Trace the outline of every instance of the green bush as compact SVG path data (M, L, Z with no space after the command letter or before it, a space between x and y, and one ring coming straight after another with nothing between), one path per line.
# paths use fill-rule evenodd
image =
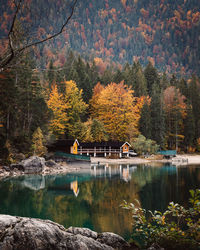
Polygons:
M191 206L188 210L182 206L178 204L174 204L174 202L170 202L167 209L163 214L159 211L147 211L141 207L137 200L135 204L124 201L123 208L131 210L133 217L133 228L132 239L141 249L145 249L149 247L154 243L165 249L171 249L169 250L178 249L196 249L200 249L200 189L194 190L190 190L191 199L190 197L189 201Z
M154 154L158 151L159 147L160 146L156 144L156 142L150 139L145 139L147 138L142 135L139 135L138 138L137 138L132 142L131 143L134 149L139 155L144 154Z

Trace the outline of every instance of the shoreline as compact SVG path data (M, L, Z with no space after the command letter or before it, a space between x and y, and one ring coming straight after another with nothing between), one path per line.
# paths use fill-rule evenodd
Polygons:
M171 163L175 165L194 165L199 164L200 166L200 155L180 154L173 158L168 160L169 159L157 159L152 157L146 158L137 157L116 159L111 159L100 157L91 157L91 163L96 164L96 163L103 164L132 164L159 163Z
M146 158L137 157L117 159L110 159L102 157L91 157L91 162L81 163L77 162L71 163L62 162L53 167L47 167L46 165L42 172L41 172L37 174L44 175L49 175L64 174L76 172L80 172L84 171L85 168L89 169L91 164L109 164L113 165L118 164L143 164L147 165L160 166L164 163L170 163L173 165L180 166L195 165L199 165L200 168L200 155L193 155L185 154L183 155L177 155L177 157L175 157L169 160L165 159L156 159L152 157ZM6 170L4 167L0 166L0 180L7 177L14 177L28 175L23 172L24 171L14 170Z

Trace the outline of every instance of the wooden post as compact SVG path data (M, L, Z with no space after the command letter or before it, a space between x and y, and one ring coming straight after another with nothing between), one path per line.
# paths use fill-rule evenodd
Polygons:
M106 151L106 147L104 147L104 157L108 156L107 155Z
M96 157L96 147L94 147L94 157Z
M111 156L111 146L109 146L109 156Z

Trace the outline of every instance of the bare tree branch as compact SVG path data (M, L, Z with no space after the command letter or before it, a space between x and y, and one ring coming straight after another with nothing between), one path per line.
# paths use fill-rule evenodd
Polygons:
M71 11L70 14L64 23L61 27L59 31L52 35L36 42L31 43L26 45L21 48L17 49L14 48L13 43L12 37L13 35L13 31L16 19L21 7L22 0L19 0L18 4L16 5L16 9L12 22L9 33L8 32L8 37L10 52L0 63L0 72L4 70L11 62L14 58L22 52L27 49L31 47L36 46L47 41L52 39L56 37L62 33L69 22L74 13L75 7L77 3L78 0L74 0L74 1L71 7Z
M15 23L17 17L17 13L18 14L21 7L22 0L19 0L18 4L15 3L16 9L11 25L8 35L9 47L11 52L3 59L0 65L2 67L4 67L9 64L14 57L15 55L15 53L13 45L12 36Z

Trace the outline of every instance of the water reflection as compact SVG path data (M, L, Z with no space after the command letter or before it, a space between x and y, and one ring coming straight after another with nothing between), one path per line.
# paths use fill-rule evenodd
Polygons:
M32 176L26 176L26 178L22 181L21 182L21 186L26 187L28 188L36 191L37 190L44 189L45 187L45 180L44 176L38 175L34 176L30 175Z
M119 177L125 181L127 182L131 180L132 174L137 168L137 166L130 165L130 164L125 165L119 164L121 165L115 165L103 164L105 165L93 164L95 165L91 165L91 169L90 171L91 175L95 176L96 177L107 177L114 178L112 177L117 176Z
M72 182L71 181L70 186L71 190L73 190L75 196L77 197L79 193L78 182L77 180Z
M200 174L200 167L196 166L180 167L169 165L150 166L140 165L101 165L97 164L84 168L84 173L73 173L65 175L49 176L45 176L35 175L16 178L11 178L0 182L0 213L23 216L37 217L45 219L50 219L64 225L65 227L74 226L88 227L99 232L104 231L112 231L128 238L131 231L131 215L122 209L120 205L124 200L131 202L138 198L143 208L164 211L171 200L186 205L189 195L188 189L199 188Z

